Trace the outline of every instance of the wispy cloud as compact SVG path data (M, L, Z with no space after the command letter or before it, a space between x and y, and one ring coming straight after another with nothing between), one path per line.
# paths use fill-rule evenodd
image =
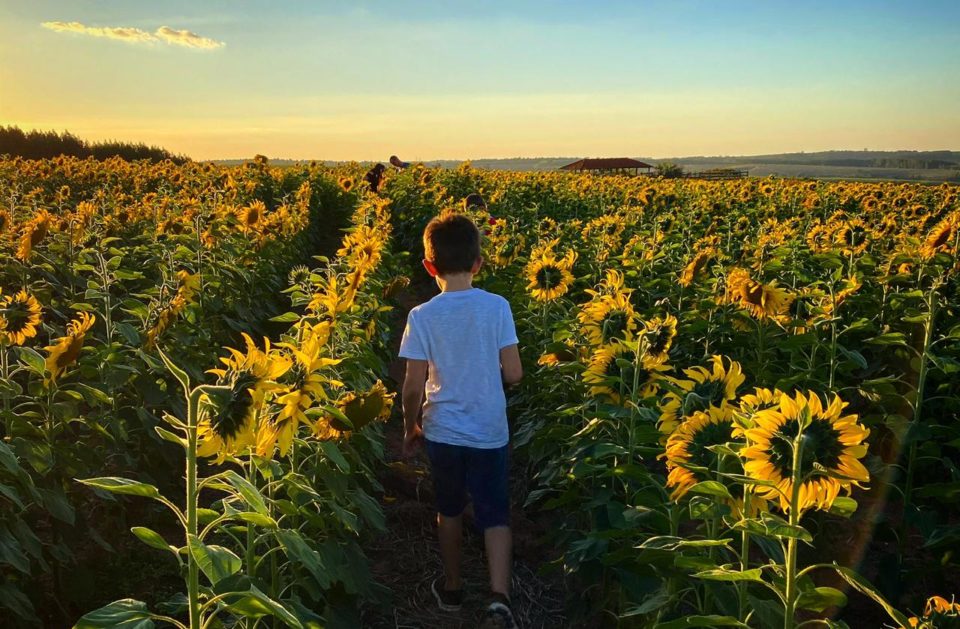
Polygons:
M155 32L155 36L169 44L178 45L186 47L204 49L216 49L225 46L224 42L201 36L195 33L185 29L181 30L174 29L167 26L162 26Z
M209 50L217 49L225 46L224 42L205 37L185 29L181 30L171 28L167 26L162 26L152 33L141 29L130 27L104 27L90 26L77 22L50 21L41 23L43 27L56 32L74 33L97 37L119 40L131 43L162 43L196 49Z

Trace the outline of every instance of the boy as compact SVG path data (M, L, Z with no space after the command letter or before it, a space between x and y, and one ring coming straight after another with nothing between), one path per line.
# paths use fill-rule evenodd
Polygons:
M461 606L460 550L462 534L462 517L468 490L473 500L476 527L483 531L492 593L483 626L516 628L509 604L509 591L512 542L509 520L507 449L509 438L503 385L519 383L522 374L515 328L509 304L504 298L472 286L472 279L482 266L479 231L469 218L449 213L428 223L423 236L425 255L423 264L442 292L410 311L398 354L407 361L402 397L405 426L403 454L409 457L423 440L430 462L438 509L438 533L445 578L435 580L431 587L441 609L456 612ZM422 428L417 422L422 408Z

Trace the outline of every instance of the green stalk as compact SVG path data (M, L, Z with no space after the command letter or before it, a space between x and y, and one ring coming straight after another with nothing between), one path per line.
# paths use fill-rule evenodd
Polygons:
M10 378L9 369L9 361L8 348L6 343L0 343L0 376L6 385ZM4 436L10 436L11 432L10 403L8 390L5 385L3 395L4 419Z
M928 317L925 324L923 351L920 357L920 369L918 378L917 395L914 405L914 412L910 426L914 431L921 419L922 410L928 372L928 358L933 341L934 325L937 308L937 286L935 282L927 296ZM911 503L914 483L915 467L918 443L916 439L913 439L910 446L907 465L903 512L904 518ZM900 545L903 546L903 535L901 535Z
M199 421L199 403L202 393L196 388L188 397L186 469L187 515L187 532L189 545L189 536L196 536L198 532L197 523L198 493L197 470L197 448L198 444L197 429ZM199 594L199 568L192 553L188 553L188 597L189 625L190 629L200 629L201 625Z
M749 541L750 537L748 531L744 528L741 532L740 571L745 573L749 568ZM747 582L738 582L739 621L746 623L746 617L749 612L747 608ZM742 518L749 518L750 500L750 493L747 486L744 486L744 490Z
M796 561L797 549L797 536L791 536L788 540L788 545L785 569L786 586L785 591L785 606L784 629L795 629L795 616L797 597L796 587L797 571ZM793 486L791 495L789 521L792 527L798 526L800 518L799 499L799 493L802 482L802 476L800 469L803 436L801 432L793 442L793 459L791 473Z
M247 573L252 579L255 575L255 533L253 525L247 521L246 526L246 536L245 559L247 569ZM254 462L252 453L248 453L247 479L252 485L256 486L256 476Z

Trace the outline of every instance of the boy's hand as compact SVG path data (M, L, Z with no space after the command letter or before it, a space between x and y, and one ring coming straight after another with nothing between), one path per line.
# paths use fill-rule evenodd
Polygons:
M412 430L405 431L402 448L402 458L409 458L416 454L423 439L423 433L421 428L419 425L415 425Z

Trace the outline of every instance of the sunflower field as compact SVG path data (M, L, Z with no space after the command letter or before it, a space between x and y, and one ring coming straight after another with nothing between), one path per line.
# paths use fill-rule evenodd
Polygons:
M559 575L571 593L568 614L576 627L948 627L960 624L960 517L960 299L960 190L957 186L757 179L718 182L429 168L419 165L386 173L377 193L367 188L361 165L272 167L264 157L239 166L61 159L0 161L0 606L10 626L139 627L361 627L363 606L383 604L391 594L372 577L362 540L384 528L385 419L400 422L387 372L401 326L393 306L411 281L423 283L421 234L428 220L446 211L467 212L484 231L484 265L474 283L511 301L527 376L508 399L522 508L549 525L543 570Z
M960 621L958 566L960 478L960 302L956 296L960 266L960 189L953 186L755 179L721 182L539 173L484 172L465 165L454 172L416 168L395 177L385 189L396 211L399 248L416 252L425 221L445 211L467 211L484 231L484 267L475 283L511 300L528 376L508 403L515 443L526 465L526 509L543 513L557 553L550 565L576 586L572 614L578 624L629 627L944 627ZM469 194L478 192L487 203L470 203Z

